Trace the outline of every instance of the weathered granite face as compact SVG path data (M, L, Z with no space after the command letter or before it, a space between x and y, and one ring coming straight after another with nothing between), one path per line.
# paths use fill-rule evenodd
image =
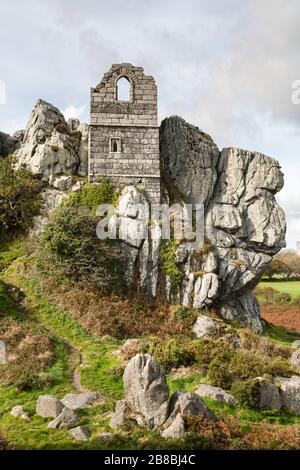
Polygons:
M103 177L107 177L118 186L131 184L144 188L150 200L158 203L160 199L160 168L159 145L159 129L157 123L157 87L153 77L145 75L143 68L124 63L125 64L114 64L109 71L105 73L100 83L91 90L90 154L89 172L91 181L97 181ZM125 77L128 81L131 87L128 101L119 101L118 96L118 80Z
M181 259L179 264L185 274L176 301L201 309L218 304L220 315L229 320L237 320L241 323L251 325L256 331L260 331L259 307L251 291L259 281L272 256L285 246L286 225L284 212L276 202L275 195L283 187L283 175L277 161L260 153L234 148L225 148L220 153L211 138L179 117L174 116L164 120L161 126L160 141L163 178L182 194L178 198L186 202L205 204L205 244L201 253L191 253ZM178 251L182 250L183 243Z
M44 181L48 181L52 176L65 174L66 175L76 174L81 167L87 169L87 147L86 142L87 138L87 129L73 130L68 126L62 113L54 106L40 99L33 109L31 114L19 149L15 151L16 161L16 167L25 167L31 170L33 174L40 176ZM81 137L83 133L83 143L81 143Z

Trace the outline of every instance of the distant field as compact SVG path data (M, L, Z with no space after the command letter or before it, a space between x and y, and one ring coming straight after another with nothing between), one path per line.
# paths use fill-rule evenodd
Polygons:
M300 281L273 281L275 282L262 281L259 285L259 287L271 287L276 290L280 292L289 293L292 297L293 298L300 296Z

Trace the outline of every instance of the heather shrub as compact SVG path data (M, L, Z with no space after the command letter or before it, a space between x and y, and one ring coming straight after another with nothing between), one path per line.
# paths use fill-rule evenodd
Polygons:
M235 381L231 388L231 392L238 401L240 405L246 407L254 409L259 409L259 386L257 381L250 379L243 381Z
M121 290L123 286L122 275L125 271L124 262L116 241L102 241L97 238L96 231L97 221L89 210L68 206L58 209L42 235L37 253L37 265L40 271L48 275L52 273L57 277L75 282L83 283L102 292L110 292L116 290Z
M51 341L46 335L32 330L32 327L25 325L14 320L3 318L0 323L0 339L5 342L7 358L7 363L1 366L1 371L0 384L15 386L18 390L22 390L43 387L49 383L49 377L45 370L51 363L53 359L53 349Z
M184 345L174 338L169 339L165 341L161 341L158 337L153 337L145 344L144 348L144 352L147 352L154 357L156 361L164 367L166 371L182 366L186 366L193 362L193 358L190 351Z
M214 385L225 389L225 390L230 388L232 381L232 375L228 367L230 363L232 352L228 351L220 351L214 358L211 362L208 367L208 378L210 382Z

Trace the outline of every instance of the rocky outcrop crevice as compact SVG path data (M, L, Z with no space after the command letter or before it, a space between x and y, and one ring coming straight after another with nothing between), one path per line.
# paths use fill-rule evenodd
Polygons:
M17 167L25 167L30 169L32 173L41 177L44 181L48 181L57 175L63 174L68 175L76 174L87 170L87 130L85 126L75 129L69 126L61 112L54 106L40 99L33 109L28 122L20 148L15 153Z

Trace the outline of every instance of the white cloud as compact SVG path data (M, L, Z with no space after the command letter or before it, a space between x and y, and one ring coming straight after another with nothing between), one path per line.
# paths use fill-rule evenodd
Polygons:
M66 107L62 112L66 120L70 119L71 118L76 118L80 119L85 112L86 108L86 105L79 106L77 107L74 105L70 105Z

